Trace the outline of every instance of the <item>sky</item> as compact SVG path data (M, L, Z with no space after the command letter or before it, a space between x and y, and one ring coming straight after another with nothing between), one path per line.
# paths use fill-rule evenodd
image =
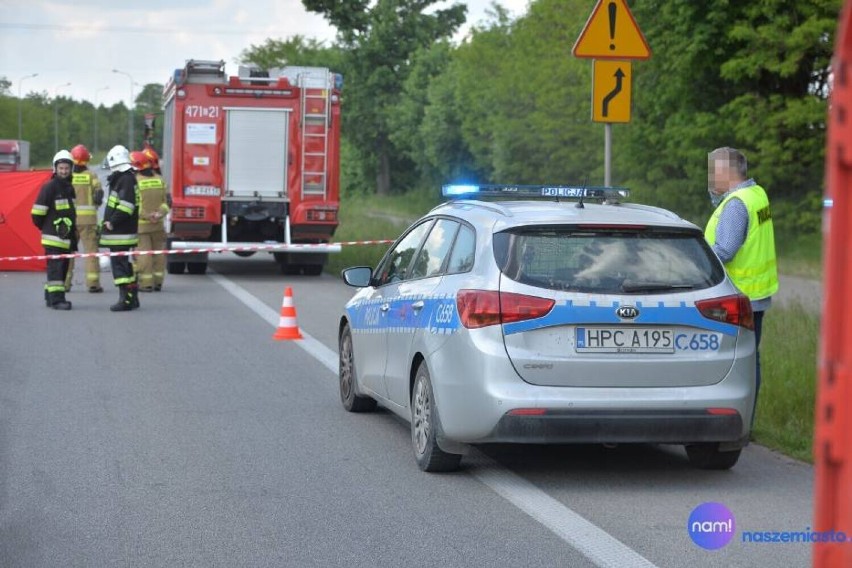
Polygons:
M235 62L244 49L264 43L267 38L284 39L297 35L331 43L336 31L319 15L306 12L300 0L150 0L130 3L98 0L54 1L30 0L0 0L0 76L11 80L11 94L25 96L29 91L46 92L49 97L58 95L110 106L120 101L127 105L131 99L131 81L135 97L147 83L165 84L175 69L182 67L187 59L225 60L227 74L236 75L238 66ZM471 0L463 3L468 6L467 23L456 36L456 40L462 39L472 23L487 21L493 0ZM528 0L498 0L513 18L526 12ZM438 8L451 3L440 2Z

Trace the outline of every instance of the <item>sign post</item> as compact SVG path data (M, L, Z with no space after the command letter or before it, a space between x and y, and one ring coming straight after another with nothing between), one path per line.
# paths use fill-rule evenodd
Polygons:
M593 59L592 121L605 123L605 143L604 160L605 164L604 186L611 186L611 160L612 122L627 123L631 119L632 81L632 59L644 60L651 57L650 48L624 0L598 0L572 50L574 57Z

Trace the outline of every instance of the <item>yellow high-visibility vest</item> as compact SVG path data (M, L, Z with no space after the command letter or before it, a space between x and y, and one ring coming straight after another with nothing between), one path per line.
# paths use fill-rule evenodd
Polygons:
M740 199L746 207L748 214L748 229L744 243L732 259L724 265L728 274L735 285L751 300L764 299L774 294L779 288L774 237L774 230L768 198L764 189L758 184L729 193L719 205L710 218L705 230L705 238L712 247L716 240L716 231L724 206L732 199Z

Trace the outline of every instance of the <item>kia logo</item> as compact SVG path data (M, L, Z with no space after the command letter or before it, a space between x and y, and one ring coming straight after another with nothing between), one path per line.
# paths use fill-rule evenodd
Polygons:
M619 318L626 319L632 319L636 318L639 314L639 310L634 306L624 305L626 306L621 306L616 310L616 314Z

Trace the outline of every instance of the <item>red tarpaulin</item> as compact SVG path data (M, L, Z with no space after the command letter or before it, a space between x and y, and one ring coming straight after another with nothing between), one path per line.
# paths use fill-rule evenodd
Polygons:
M49 170L20 172L0 172L0 271L45 271L46 260L6 261L1 258L8 257L44 254L39 231L34 225L31 218L31 209L41 187L53 173Z

